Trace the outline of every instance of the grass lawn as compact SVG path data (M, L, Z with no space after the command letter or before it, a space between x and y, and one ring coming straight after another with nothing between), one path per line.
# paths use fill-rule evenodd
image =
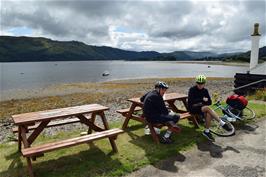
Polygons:
M179 156L181 161L186 159L182 152L189 149L198 141L205 141L204 137L201 136L201 132L203 128L199 129L195 129L186 119L179 122L179 123L182 128L182 133L174 136L175 143L168 145L161 144L157 145L153 142L151 137L144 135L144 126L141 124L131 120L129 126L130 126L124 134L119 135L116 141L119 153L112 153L112 149L108 139L99 140L92 144L85 144L51 152L33 162L33 169L36 176L41 177L63 177L116 176L124 175L149 164L155 164L159 161L168 157L175 156ZM0 177L22 177L27 176L26 165L26 159L22 157L17 151L17 143L6 142L6 143L0 145L0 159L1 163L0 168ZM77 132L63 132L51 137L41 136L37 139L36 143L40 143L62 139L77 136L81 132ZM265 104L251 103L248 106L255 111L258 118L266 116L265 108ZM121 122L111 123L111 127L121 127L122 123Z

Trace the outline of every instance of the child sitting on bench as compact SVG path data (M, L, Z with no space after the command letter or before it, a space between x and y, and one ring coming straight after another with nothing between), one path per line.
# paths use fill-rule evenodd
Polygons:
M140 100L144 103L143 108L143 113L145 117L147 122L154 124L163 124L167 126L168 126L168 130L166 131L165 135L160 138L160 142L166 144L174 143L172 142L174 141L170 138L172 132L179 133L181 130L176 124L180 118L180 116L178 115L169 115L169 112L167 108L163 99L163 96L167 89L169 88L167 84L163 82L160 81L155 84L155 89L147 93L143 96L142 96Z

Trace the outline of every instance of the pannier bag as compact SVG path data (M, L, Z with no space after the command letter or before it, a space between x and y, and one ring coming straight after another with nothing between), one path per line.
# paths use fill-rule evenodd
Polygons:
M227 104L231 106L231 107L235 109L242 110L247 106L248 102L248 101L244 96L240 96L236 94L229 96L226 101Z

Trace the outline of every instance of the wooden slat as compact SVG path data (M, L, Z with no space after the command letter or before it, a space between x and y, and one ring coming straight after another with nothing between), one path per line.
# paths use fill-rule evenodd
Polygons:
M174 93L165 93L163 97L164 101L170 101L179 100L186 99L188 96L186 94ZM140 98L130 98L132 99L128 99L128 101L136 103L140 105L144 105L143 104L140 100Z
M12 116L12 117L14 121L15 125L24 124L28 124L34 122L38 122L40 121L52 119L66 117L74 116L80 114L85 114L93 112L102 111L108 110L110 108L97 104L91 104L87 105L77 106L64 108L49 110L36 112L26 113L15 115Z
M125 108L127 109L122 109L115 111L122 114L128 113L130 109L131 108ZM139 107L136 107L134 111L139 111L143 109Z
M69 124L76 123L80 122L80 119L76 118L72 118L70 119L69 119L61 121L55 122L51 122L46 126L47 128L50 127L58 126L63 125ZM30 126L29 125L28 130L32 130L36 129L39 125L40 124L37 124L33 126ZM13 133L17 133L18 131L18 127L13 127L12 129Z
M177 100L187 98L188 96L184 94L176 93L166 93L166 95L165 93L163 97L165 101Z
M140 100L140 98L131 98L126 101L129 101L135 103L137 103L141 105L143 105L143 104Z
M30 144L32 144L34 140L38 137L39 134L43 131L50 121L51 120L46 120L48 121L44 121L39 124L39 125L32 133L28 138L29 145Z
M58 149L72 146L77 145L84 143L89 142L100 139L108 137L110 137L123 133L124 131L120 129L116 128L114 129L112 129L87 135L70 139L60 141L51 143L49 143L33 147L23 149L22 152L23 156L26 157L34 156L34 155L51 151Z
M178 114L180 115L180 119L184 119L192 117L192 115L188 112L186 113Z
M96 125L84 116L81 114L76 116L80 119L80 122L85 124L91 128L92 129L96 131L104 131L104 129Z
M131 119L144 123L145 123L145 121L144 117L136 115L132 115Z

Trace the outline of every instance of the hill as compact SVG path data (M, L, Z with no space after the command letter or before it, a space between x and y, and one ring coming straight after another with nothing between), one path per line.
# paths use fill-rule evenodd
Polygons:
M179 51L176 51L168 53L159 53L155 51L144 51L140 52L123 50L121 49L104 46L96 46L88 45L84 43L77 41L57 41L46 38L40 37L22 37L4 36L0 36L0 62L12 62L35 61L68 61L91 60L163 60L167 61L172 60L172 61L189 60L211 60L234 61L238 61L249 62L250 55L250 51L242 53L230 53L218 54L210 52ZM266 46L261 48L260 49L260 60L266 60Z
M193 60L206 57L217 56L217 54L216 53L206 52L201 52L185 51L174 51L176 52L166 53L162 53L163 56L172 57L173 57L177 60Z
M3 62L33 61L56 61L79 60L135 60L156 58L161 56L161 54L157 52L151 51L145 51L141 52L129 51L103 46L102 47L87 45L81 42L75 41L68 41L64 42L60 41L56 41L45 38L22 37L0 36L0 44L1 42L0 51L0 61Z
M213 57L208 57L208 60L213 60L230 61L228 62L232 61L237 62L235 61L245 62L249 62L250 60L250 55L251 51L246 51L248 52L239 53L235 53L223 54ZM266 61L266 46L259 48L259 62L261 62ZM205 59L207 58L202 58L199 60Z

